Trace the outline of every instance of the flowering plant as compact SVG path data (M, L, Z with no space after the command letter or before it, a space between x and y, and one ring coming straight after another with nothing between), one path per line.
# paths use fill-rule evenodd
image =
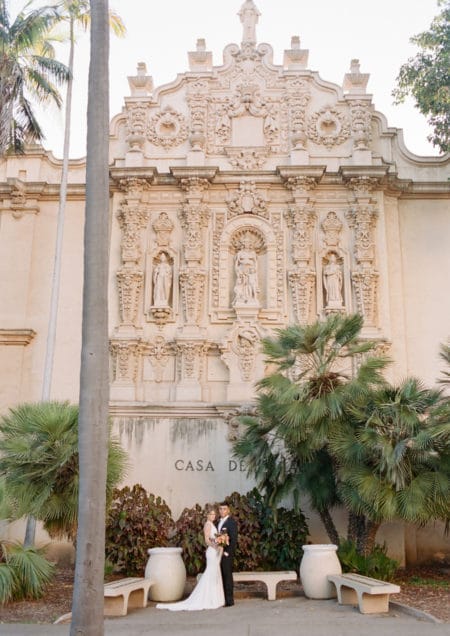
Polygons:
M220 546L224 546L229 545L229 536L226 529L224 529L215 535L215 541L216 545Z

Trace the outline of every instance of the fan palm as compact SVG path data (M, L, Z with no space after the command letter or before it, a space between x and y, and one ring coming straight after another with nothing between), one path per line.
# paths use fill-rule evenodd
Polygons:
M339 484L338 491L346 507L365 519L363 531L359 538L361 551L369 552L373 548L376 532L382 522L398 518L414 523L423 524L437 518L449 521L450 514L450 421L435 421L430 415L443 399L440 391L427 389L416 378L408 378L398 387L387 385L373 392L369 399L361 399L349 405L349 419L336 430L329 442L330 451L338 463Z
M66 66L55 59L52 47L44 43L57 14L55 7L42 7L30 10L30 1L11 23L6 0L0 0L0 156L10 149L22 153L25 142L39 142L45 137L33 110L32 101L41 102L53 101L60 108L62 101L57 86L68 80L69 72Z
M10 504L10 512L16 519L28 514L44 522L44 527L52 537L68 536L71 540L76 537L79 475L78 456L78 407L67 403L55 402L22 404L2 417L0 421L0 473L7 499ZM109 440L107 493L110 494L123 475L125 467L125 453L116 441Z
M296 502L302 493L308 494L312 508L318 512L331 540L338 543L338 534L329 510L340 502L337 471L334 460L329 451L328 443L335 430L345 421L347 404L358 398L369 395L371 388L384 382L381 373L388 361L384 358L368 356L375 344L361 341L362 317L358 315L344 316L336 314L307 326L294 325L277 332L277 337L263 340L263 349L269 363L277 369L258 383L257 416L241 418L247 429L234 446L235 455L245 460L249 473L253 475L271 503L275 503L290 492Z

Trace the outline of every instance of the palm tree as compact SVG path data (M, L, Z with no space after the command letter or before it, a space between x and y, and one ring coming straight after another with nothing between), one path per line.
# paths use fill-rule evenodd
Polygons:
M302 493L308 494L312 508L317 511L332 542L339 542L338 533L329 511L340 502L337 467L329 449L329 440L345 419L347 405L357 398L369 395L371 388L384 382L380 372L387 365L387 359L367 356L375 345L370 342L361 342L360 333L364 321L360 315L344 316L336 314L307 326L294 325L277 332L277 338L263 340L263 349L269 363L277 369L258 383L257 416L241 418L246 427L244 435L234 444L234 453L246 462L249 473L253 475L272 505L288 494L292 494L296 502Z
M79 479L78 456L78 406L63 402L20 404L0 419L0 508L10 518L20 518L28 514L40 520L52 538L66 536L73 541L76 534L78 511L78 485ZM108 440L108 465L106 491L108 498L123 476L125 465L125 453L116 441Z
M76 562L71 629L71 636L86 634L97 636L103 635L103 578L105 551L106 479L109 391L108 316L109 194L108 152L109 148L109 32L107 0L92 1L91 55L89 77L87 135L86 200L84 247L84 274L82 340L80 384L79 448L80 476L79 507Z
M376 533L382 522L398 518L422 525L434 519L450 520L450 422L437 420L431 416L433 412L442 402L441 391L427 389L416 378L408 378L399 386L386 385L373 393L370 397L358 400L349 406L349 418L334 433L329 442L330 451L338 463L339 483L339 494L346 507L364 519L363 530L358 538L360 551L367 554L373 549Z
M67 194L70 147L71 119L75 50L75 32L77 25L86 30L90 23L90 2L86 0L61 0L57 5L58 12L55 21L55 29L61 22L69 24L69 52L68 67L70 75L68 80L65 104L65 114L63 159L57 220L57 228L54 265L53 270L50 307L47 335L47 340L41 400L46 401L50 399L54 352L56 336L57 316L60 281L62 250ZM109 24L115 35L122 36L127 32L119 15L111 10L109 14Z
M54 59L52 47L42 45L57 14L55 7L41 7L28 11L29 2L17 16L15 21L11 23L5 0L0 0L0 156L11 149L16 152L23 152L25 142L40 142L44 136L33 110L32 101L43 102L53 101L60 108L62 101L56 86L68 80L69 72L66 66Z

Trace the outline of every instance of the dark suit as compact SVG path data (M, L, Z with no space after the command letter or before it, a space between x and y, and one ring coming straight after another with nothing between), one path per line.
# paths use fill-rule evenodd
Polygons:
M225 599L225 605L234 605L233 588L233 560L236 549L237 543L238 532L236 520L233 517L229 516L222 525L221 530L227 530L229 538L229 546L224 546L224 550L220 563L224 589Z

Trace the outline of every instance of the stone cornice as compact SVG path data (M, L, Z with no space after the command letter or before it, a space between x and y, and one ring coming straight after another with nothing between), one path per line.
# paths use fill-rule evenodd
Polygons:
M216 167L211 167L203 166L191 167L188 166L184 167L171 167L170 171L174 178L178 180L196 178L201 179L205 179L209 181L212 181L216 175L219 169Z
M110 402L109 412L111 417L136 418L150 418L160 417L165 419L169 418L182 417L187 419L208 418L219 418L223 417L224 405L217 405L209 403L176 402L178 403L168 402L157 404L153 403L131 402ZM225 406L228 410L241 406L241 403L230 403Z
M109 172L110 176L110 190L113 192L117 192L122 191L121 182L124 180L132 179L146 181L149 185L155 182L157 178L158 172L155 167L142 167L116 168L112 167Z
M0 329L0 345L9 346L27 346L35 336L36 332L31 329Z

